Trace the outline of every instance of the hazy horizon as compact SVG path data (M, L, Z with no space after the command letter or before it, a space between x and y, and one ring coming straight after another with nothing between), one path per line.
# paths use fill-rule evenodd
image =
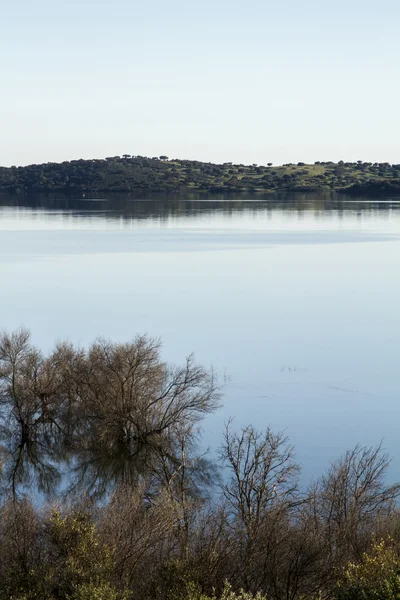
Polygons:
M257 164L338 160L400 163L400 150L396 141L400 133L400 121L396 118L400 89L398 73L400 5L394 0L338 2L328 7L315 0L307 0L300 4L292 0L280 5L268 1L254 0L243 5L237 1L204 2L194 6L179 0L166 4L158 0L146 5L121 0L103 1L20 0L2 7L2 72L5 91L1 98L2 130L0 165L11 166L128 154L200 160L204 162Z

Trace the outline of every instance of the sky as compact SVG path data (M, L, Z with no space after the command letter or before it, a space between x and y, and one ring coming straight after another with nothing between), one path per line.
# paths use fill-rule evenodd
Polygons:
M0 0L1 29L0 44L0 165L6 166L127 154L250 164L327 160L358 160L400 163L400 2L396 0L288 0L282 2L267 0L201 0L141 0Z

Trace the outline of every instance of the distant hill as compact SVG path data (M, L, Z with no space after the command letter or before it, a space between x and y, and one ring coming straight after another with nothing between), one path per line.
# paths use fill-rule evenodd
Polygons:
M317 162L312 165L302 163L274 166L270 163L266 166L225 163L215 164L196 161L169 159L165 156L150 158L139 156L122 155L103 159L80 160L58 163L35 164L24 167L0 167L0 193L35 193L56 191L71 195L99 192L169 192L178 191L231 192L249 191L253 192L302 191L316 191L320 190L342 192L358 195L400 195L400 164L357 162Z

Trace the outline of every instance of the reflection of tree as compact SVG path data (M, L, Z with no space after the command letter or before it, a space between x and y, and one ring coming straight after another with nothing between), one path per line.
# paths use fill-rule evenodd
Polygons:
M45 360L41 354L29 344L29 332L22 330L11 335L5 334L0 339L0 392L1 420L0 433L3 444L3 452L5 467L5 478L15 498L19 487L35 483L41 491L50 492L58 481L60 476L56 461L60 427L58 411L58 399L56 395L56 383L57 375L51 360Z
M50 492L59 481L62 461L68 460L77 486L95 492L103 492L115 485L136 483L141 473L153 470L167 457L178 465L182 431L186 431L189 442L193 437L196 422L218 405L218 393L213 374L194 363L193 357L189 357L183 367L171 368L161 361L159 342L140 336L133 343L121 345L98 340L87 352L65 344L60 346L46 359L29 343L29 332L21 331L11 335L4 334L0 341L1 381L1 428L5 465L5 475L15 497L20 486L36 484L41 491Z
M18 196L0 197L0 206L26 207L28 216L30 209L43 210L42 218L64 220L70 224L71 219L90 219L98 221L105 220L111 224L115 220L128 226L148 220L160 225L175 219L183 220L204 215L227 216L240 215L257 218L274 216L275 212L291 214L299 218L308 213L342 217L359 213L367 215L387 215L400 209L399 202L369 202L349 196L326 193L295 193L267 195L259 193L251 195L245 194L216 194L208 195L191 192L186 194L154 194L137 198L130 194L110 194L104 199L76 199L64 197L34 196L24 197ZM52 211L47 216L46 211Z
M77 420L72 443L77 463L76 472L89 489L103 489L110 483L121 483L130 484L137 480L138 474L150 468L158 456L174 455L176 437L182 429L216 407L217 393L213 375L195 364L192 357L188 358L185 365L180 368L170 368L160 361L159 342L140 336L132 344L116 345L101 340L91 347L87 355L83 357L75 376L76 395L74 409Z

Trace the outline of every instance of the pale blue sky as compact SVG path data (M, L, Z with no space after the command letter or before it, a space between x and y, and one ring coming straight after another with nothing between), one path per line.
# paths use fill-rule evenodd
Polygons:
M1 75L0 118L0 166L107 156L125 153L197 159L206 161L252 163L359 159L400 163L400 0L340 0L332 1L314 0L275 2L268 0L204 0L194 3L189 0L146 0L0 0L0 71Z

